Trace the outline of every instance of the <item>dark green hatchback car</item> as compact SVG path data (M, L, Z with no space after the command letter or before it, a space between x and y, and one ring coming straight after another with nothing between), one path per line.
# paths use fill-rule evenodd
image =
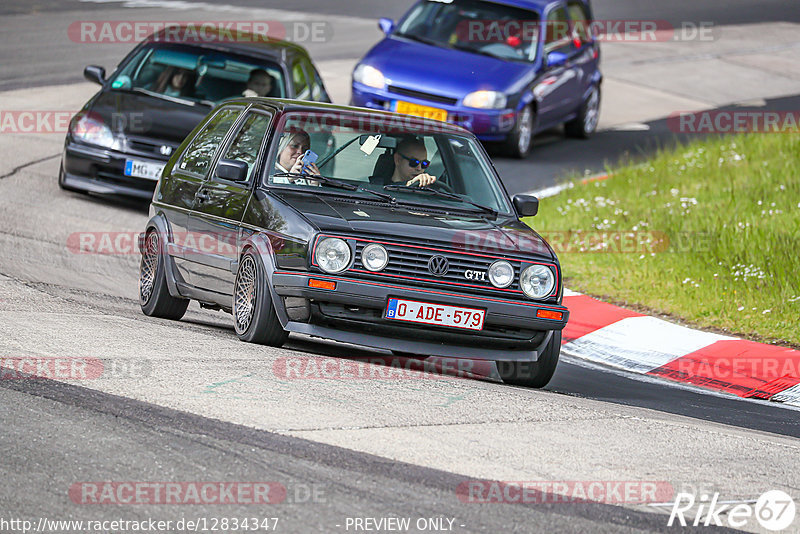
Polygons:
M151 217L141 237L140 302L145 314L179 320L193 299L203 307L232 312L237 335L244 341L280 346L292 332L421 356L431 355L498 362L498 370L505 381L536 387L545 386L555 370L568 311L562 304L561 268L550 246L519 218L537 214L538 199L526 195L509 197L476 137L462 128L435 121L393 113L290 100L242 99L220 105L187 137L164 168L151 205Z

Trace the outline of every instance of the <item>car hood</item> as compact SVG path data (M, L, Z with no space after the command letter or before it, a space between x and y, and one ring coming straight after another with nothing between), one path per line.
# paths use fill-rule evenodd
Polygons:
M93 118L101 120L116 133L128 137L153 139L175 146L179 145L183 140L212 109L204 105L189 105L162 99L144 94L111 90L100 92L95 98L88 111Z
M466 214L447 214L429 209L424 206L395 206L369 201L356 203L354 199L332 196L317 196L306 193L278 192L277 196L303 214L320 232L368 237L384 241L410 242L417 244L445 247L472 253L485 254L512 254L550 259L555 258L552 250L542 237L516 218L508 216L488 217Z
M532 65L524 63L498 59L454 49L448 49L395 37L389 37L377 44L361 62L380 69L391 85L460 99L470 92L483 89L511 92L519 85L520 79L532 75Z

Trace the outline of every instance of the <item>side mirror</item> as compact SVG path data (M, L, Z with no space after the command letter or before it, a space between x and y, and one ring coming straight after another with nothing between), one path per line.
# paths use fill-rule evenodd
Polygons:
M378 24L379 28L383 31L383 33L387 35L391 33L394 29L395 25L393 20L388 18L380 18Z
M220 159L217 164L215 174L219 178L236 182L246 182L249 168L248 164L240 160Z
M562 65L567 62L567 55L561 52L554 51L547 54L547 67L554 67Z
M515 195L513 198L513 203L517 213L522 217L534 216L538 213L539 201L537 197L530 195Z
M89 81L97 83L101 85L105 85L105 75L106 75L104 67L91 65L85 67L84 72L84 77Z

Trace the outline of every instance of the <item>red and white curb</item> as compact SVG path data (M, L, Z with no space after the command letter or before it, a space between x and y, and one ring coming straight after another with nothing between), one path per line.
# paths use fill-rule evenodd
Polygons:
M744 398L758 398L800 406L800 351L696 330L618 307L565 289L564 303L570 310L569 322L563 332L562 352L576 358L636 373L703 387L737 395Z

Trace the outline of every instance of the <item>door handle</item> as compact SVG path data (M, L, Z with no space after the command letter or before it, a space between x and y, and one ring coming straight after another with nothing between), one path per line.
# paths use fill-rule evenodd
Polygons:
M196 199L200 202L207 201L211 199L211 196L207 193L202 192L198 192L195 196Z

